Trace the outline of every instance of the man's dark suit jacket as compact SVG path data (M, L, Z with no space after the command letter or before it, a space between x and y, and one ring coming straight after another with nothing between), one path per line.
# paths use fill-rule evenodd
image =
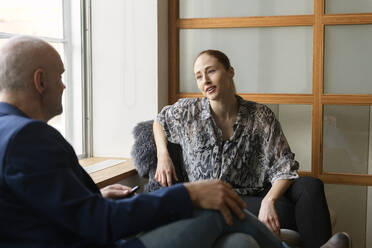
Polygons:
M192 206L189 196L185 187L181 185L171 187L149 194L142 194L128 199L116 200L108 200L102 197L98 188L80 165L73 149L69 143L63 138L59 132L44 122L30 119L22 112L13 106L6 103L0 102L0 247L132 247L143 247L142 243L136 238L125 242L119 240L145 230L149 230L172 221L192 216Z

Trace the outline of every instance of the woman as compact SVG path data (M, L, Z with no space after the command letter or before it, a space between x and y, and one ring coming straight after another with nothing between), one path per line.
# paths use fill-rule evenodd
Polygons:
M234 70L225 54L215 50L206 50L199 54L194 63L194 71L197 84L204 98L181 99L173 105L167 106L159 113L157 119L154 123L154 136L157 148L158 162L155 178L163 186L172 185L172 178L177 179L174 167L168 153L166 145L168 141L180 144L182 148L185 169L190 181L205 179L220 179L230 183L246 202L249 210L256 215L274 233L279 236L281 228L285 228L298 230L304 242L305 247L319 247L327 241L331 235L330 219L322 182L313 178L299 178L297 171L299 167L283 133L281 127L274 114L267 106L253 102L246 101L237 96L233 80Z

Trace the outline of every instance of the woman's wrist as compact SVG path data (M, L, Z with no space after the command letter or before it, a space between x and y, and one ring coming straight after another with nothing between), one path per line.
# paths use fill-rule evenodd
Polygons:
M169 154L167 149L163 150L161 150L157 151L157 157L160 158L164 158L169 157Z
M265 196L262 201L264 203L270 203L274 204L276 201L276 199L271 196Z

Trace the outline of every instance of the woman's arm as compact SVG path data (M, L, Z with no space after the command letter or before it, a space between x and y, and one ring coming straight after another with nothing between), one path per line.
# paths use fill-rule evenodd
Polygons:
M279 221L278 216L275 209L275 203L286 191L290 186L292 182L292 180L288 180L282 179L283 180L279 180L275 181L271 188L262 201L260 209L258 219L259 217L259 220L266 224L266 225L272 232L278 236L280 235L280 225Z
M162 186L168 186L172 185L172 175L175 180L178 180L173 163L169 155L167 147L167 141L165 133L162 127L159 122L155 120L153 126L153 130L155 142L157 150L157 168L155 178Z
M272 187L271 188L262 201L259 215L259 219L266 224L271 231L278 235L280 234L280 225L274 203L285 193L292 183L292 179L298 178L298 174L297 171L299 166L297 161L296 161L282 130L279 121L276 119L274 114L269 108L265 107L263 110L264 114L263 129L263 139L262 148L265 152L265 157L264 161L268 162L264 165L268 167L266 173L266 180L271 183Z

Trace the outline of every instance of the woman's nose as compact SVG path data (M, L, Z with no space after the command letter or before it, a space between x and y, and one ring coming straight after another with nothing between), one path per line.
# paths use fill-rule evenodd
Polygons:
M203 78L203 83L205 84L206 83L210 83L210 79L208 75L209 74L205 74Z

